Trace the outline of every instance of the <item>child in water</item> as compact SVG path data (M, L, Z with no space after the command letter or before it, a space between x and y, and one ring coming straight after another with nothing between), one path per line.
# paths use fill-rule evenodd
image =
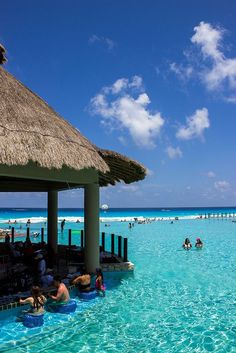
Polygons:
M96 275L95 286L96 290L100 292L104 297L105 294L105 288L103 280L103 275L101 269L97 269L96 271Z

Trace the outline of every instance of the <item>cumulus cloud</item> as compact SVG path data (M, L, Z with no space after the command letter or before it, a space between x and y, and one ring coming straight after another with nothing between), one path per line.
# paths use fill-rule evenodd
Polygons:
M90 113L102 116L102 124L119 130L126 129L129 133L136 144L143 147L151 148L155 147L155 138L159 135L164 122L164 120L159 112L153 113L150 112L147 107L150 103L150 99L146 92L144 92L142 80L141 76L135 76L130 79L124 78L119 79L110 86L105 87L95 96L90 100Z
M195 33L190 40L195 44L199 46L203 55L204 59L208 59L212 61L211 68L206 71L202 77L206 84L208 89L212 90L220 88L223 83L228 84L231 89L236 89L236 58L226 58L221 48L223 35L225 31L220 28L215 28L208 23L200 22L200 24L194 28Z
M230 183L226 181L216 181L214 184L215 189L222 192L229 190L230 186Z
M195 34L193 35L191 39L192 43L198 44L201 48L202 54L203 52L204 57L211 57L216 62L224 59L224 57L220 49L220 45L223 35L223 30L219 28L215 28L208 23L206 23L202 21L199 25L194 27L194 30Z
M168 155L170 159L174 159L181 158L182 156L182 152L179 147L173 148L175 147L169 146L166 150L166 152Z
M236 103L236 57L227 57L224 52L223 47L223 38L226 30L222 28L214 26L209 23L201 21L198 25L194 27L194 34L191 38L191 42L198 51L199 55L198 59L196 60L196 52L194 56L189 50L188 55L184 55L186 60L185 64L178 64L174 62L170 64L170 71L174 72L179 79L184 80L198 77L209 91L217 91L222 93L226 102Z
M216 176L214 172L213 171L209 171L208 170L207 175L209 178L214 178Z
M179 128L179 129L176 134L176 137L183 140L187 140L195 138L202 138L203 136L204 130L210 127L210 122L208 116L208 110L205 108L201 108L203 109L198 109L194 114L186 119L186 125Z
M97 43L95 42L101 43L105 45L110 52L116 45L116 43L112 40L109 38L104 37L102 36L92 35L89 39L89 43L92 44Z

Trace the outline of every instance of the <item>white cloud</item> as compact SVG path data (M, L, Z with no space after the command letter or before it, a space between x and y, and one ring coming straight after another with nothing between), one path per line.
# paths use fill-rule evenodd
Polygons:
M113 94L117 94L118 93L124 89L127 88L128 84L128 79L122 78L123 79L119 79L111 86L111 90ZM107 88L108 90L109 92L109 88Z
M103 118L102 123L106 126L111 126L115 129L127 129L134 142L138 145L149 148L155 147L155 138L159 135L164 122L164 120L159 112L152 114L146 107L151 103L147 93L143 92L142 78L138 76L134 76L131 80L124 78L118 80L112 85L104 88L94 97L90 100L90 113L99 115ZM138 92L138 96L134 97L134 92Z
M166 150L166 152L168 155L170 159L172 159L181 158L182 156L182 152L179 147L173 148L175 147L169 146Z
M216 61L216 62L223 59L224 58L222 53L220 50L220 43L222 39L223 35L223 30L219 28L213 28L210 23L206 23L202 21L198 26L194 27L195 34L193 35L191 39L192 43L199 45L204 56L205 58L210 57Z
M208 170L207 175L209 178L214 178L216 176L214 172L213 171L209 171Z
M107 86L102 89L102 91L106 94L113 94L115 95L123 92L128 89L132 89L133 88L141 91L143 90L143 86L142 77L135 75L130 80L126 78L122 78L115 81L111 86Z
M235 90L236 88L236 58L226 58L222 50L222 41L225 30L220 28L215 28L209 23L200 22L200 24L194 28L195 34L192 36L191 41L200 47L202 53L205 60L209 59L211 62L211 67L205 69L205 72L203 72L202 79L206 84L208 89L211 90L219 89L223 83L227 84L229 88Z
M223 49L223 38L226 31L223 28L215 27L208 23L202 21L198 25L194 27L194 34L191 38L191 41L196 48L200 49L200 53L201 57L196 58L196 54L194 55L188 51L188 55L184 55L188 63L182 64L177 64L174 62L170 64L170 70L176 74L181 80L197 76L209 91L217 91L223 93L225 101L232 103L236 103L236 57L230 58L225 56Z
M138 89L141 88L143 84L142 77L141 77L137 75L136 75L134 76L133 76L131 81L129 85L129 87Z
M234 96L225 97L225 101L229 102L230 103L236 103L236 95Z
M147 176L153 176L155 174L153 170L146 168Z
M123 190L125 190L131 192L135 192L139 190L139 186L137 185L133 185L129 184L131 185L127 184L129 185L122 185L119 187Z
M156 74L159 75L161 71L160 70L158 66L156 66L155 69Z
M89 39L89 43L92 44L97 43L95 42L99 42L105 44L108 50L110 51L115 47L116 43L112 40L109 38L104 37L102 36L92 35Z
M127 146L128 145L127 141L123 136L119 136L118 139L122 145Z
M193 68L192 66L188 66L186 67L181 64L179 66L177 63L173 62L170 65L170 70L175 73L180 80L183 80L188 79L192 76L193 72Z
M222 192L229 190L230 186L229 182L225 181L216 181L214 184L215 189Z
M208 116L208 110L205 108L201 108L203 109L198 109L194 114L186 119L186 126L182 126L176 133L176 137L180 139L187 140L195 138L200 138L203 136L204 130L210 127L210 122Z

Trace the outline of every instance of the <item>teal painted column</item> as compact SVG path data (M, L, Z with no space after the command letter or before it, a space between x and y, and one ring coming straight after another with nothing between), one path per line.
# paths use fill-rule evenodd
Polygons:
M58 232L58 224L57 226L58 218L58 192L53 190L52 191L48 191L48 214L47 216L48 220L47 225L48 243L55 255L57 252Z
M100 264L99 237L99 185L96 183L90 184L85 185L84 190L84 209L85 215L84 213L85 221L84 219L85 233L85 261L86 271L94 273Z

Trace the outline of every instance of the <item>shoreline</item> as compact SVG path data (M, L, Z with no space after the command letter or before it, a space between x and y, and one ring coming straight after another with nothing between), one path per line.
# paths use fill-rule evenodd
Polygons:
M232 219L236 218L236 213L230 212L226 214L219 214L199 215L171 216L167 217L155 216L157 217L149 216L151 217L145 216L123 216L103 217L99 217L101 223L118 222L135 222L137 223L142 222L146 222L167 221L190 220L218 219L228 219L232 218ZM43 223L47 223L47 217L29 217L25 218L17 218L1 219L0 224L7 224L13 226L19 224L26 224L29 218L30 219L31 224ZM58 216L58 222L60 222L64 219L69 223L84 223L84 217L78 216L80 217L71 216L65 217L67 216Z

